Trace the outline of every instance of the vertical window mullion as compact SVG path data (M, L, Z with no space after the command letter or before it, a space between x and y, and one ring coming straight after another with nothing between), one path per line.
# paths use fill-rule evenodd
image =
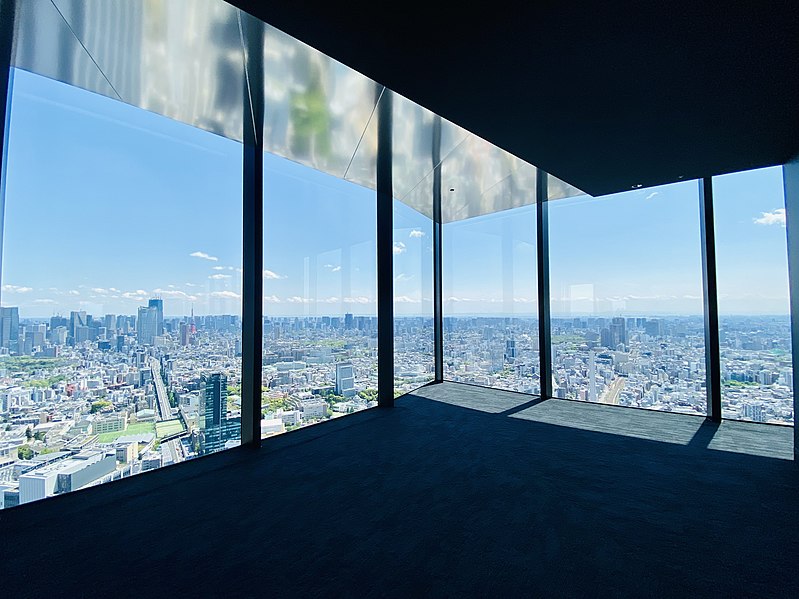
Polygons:
M263 283L263 181L264 65L263 61L264 25L261 21L241 12L246 62L243 151L243 254L242 341L242 444L260 445L260 431L262 371L262 330L263 324L262 305Z
M548 203L548 182L547 173L538 168L536 184L536 210L538 278L539 351L540 395L542 399L548 399L552 397L552 365L551 342L550 297Z
M699 181L701 243L702 247L702 272L703 280L704 320L707 408L707 417L714 421L721 421L721 381L718 302L716 267L715 238L712 178L708 177Z
M393 222L392 137L392 92L386 88L379 97L377 109L378 125L378 138L376 170L377 232L377 302L378 324L378 403L380 407L394 407L394 346L393 271Z

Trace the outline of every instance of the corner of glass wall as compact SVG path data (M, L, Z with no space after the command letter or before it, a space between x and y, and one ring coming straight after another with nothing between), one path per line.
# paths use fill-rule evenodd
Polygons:
M376 406L377 386L376 243L376 193L374 189L377 137L374 111L379 89L371 80L276 29L266 25L264 48L265 100L263 202L263 333L261 437L265 438L320 423Z
M785 207L782 167L777 166L713 177L713 189L718 297L722 418L788 425L793 424L792 354Z
M444 376L446 380L533 394L540 394L536 217L536 168L474 135L468 135L442 160L443 264L443 344Z
M191 36L184 35L186 12L174 15L182 26L168 26L172 13L154 15L148 3L82 3L78 12L70 2L20 2L10 102L2 240L2 306L0 316L0 506L11 507L206 455L240 444L242 205L242 144L223 135L206 116L220 109L241 127L243 72L239 42L224 48L211 44L211 31L236 29L236 11L223 2L203 2L207 12L196 12L198 6L181 3L196 24ZM220 105L216 94L199 106L192 86L166 85L173 75L217 77L221 68L239 99ZM150 68L168 46L174 51L162 79L150 80ZM156 107L123 82L148 81L146 88L165 102ZM148 26L156 16L161 25L156 31ZM169 107L195 107L191 113Z
M550 189L549 220L552 355L555 397L705 416L707 403L706 394L704 328L698 182L689 181L597 197L576 195L559 185Z

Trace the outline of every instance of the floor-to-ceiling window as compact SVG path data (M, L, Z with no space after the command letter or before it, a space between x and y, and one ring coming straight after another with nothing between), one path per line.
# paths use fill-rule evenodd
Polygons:
M535 203L521 207L448 223L444 230L444 303L445 377L450 380L535 394L539 393L538 299L536 273Z
M549 202L552 354L555 396L592 402L702 415L706 413L704 338L698 183L689 181L647 189L637 190L596 198L583 196Z
M237 446L240 438L240 399L237 391L240 377L241 209L241 144L103 96L20 70L14 73L9 134L3 241L0 378L0 439L6 450L0 469L0 484L18 490L21 504Z
M536 169L477 137L469 136L455 146L442 162L443 252L443 342L444 376L448 380L535 394L540 392L537 264L536 260Z
M722 417L727 418L784 424L793 423L792 363L784 192L781 166L714 177L713 183L722 387Z
M263 298L263 344L261 434L266 437L343 416L376 405L377 371L376 261L376 195L374 190L376 86L370 80L277 30L267 26L264 51L265 97L264 143Z
M436 180L434 172L441 150L441 139L434 129L440 126L440 120L432 113L398 94L392 94L392 145L391 149L393 200L393 237L392 241L394 313L394 394L401 395L432 381L434 377L433 243L434 239L433 204Z
M235 8L215 0L176 2L159 8L146 3L18 3L5 163L0 344L0 490L6 508L210 454L240 444L242 185L243 62ZM191 18L191 32L174 24ZM148 27L155 18L163 27Z

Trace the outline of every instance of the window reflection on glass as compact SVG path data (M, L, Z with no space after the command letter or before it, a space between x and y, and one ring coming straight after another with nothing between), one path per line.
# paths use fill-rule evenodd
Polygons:
M235 446L240 443L241 261L241 144L122 103L23 71L14 72L3 234L2 303L0 310L0 490L5 508L113 480Z
M693 181L593 198L585 196L553 201L549 203L552 353L555 397L700 415L706 414L704 334L698 184Z
M445 224L443 233L444 247L443 261L444 349L445 379L534 394L540 393L539 366L536 240L536 206L529 205L518 208Z
M376 405L377 369L376 264L376 199L374 191L271 154L264 154L264 222L262 419L261 424L262 438L336 418Z
M784 195L781 166L720 176L713 179L722 388L722 416L726 418L783 424L793 423L792 362Z

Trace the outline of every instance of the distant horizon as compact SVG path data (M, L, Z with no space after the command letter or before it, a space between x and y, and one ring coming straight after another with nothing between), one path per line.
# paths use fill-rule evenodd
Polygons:
M592 313L551 314L550 319L599 318L657 318L661 319L670 318L676 319L697 318L704 318L704 314L646 313L606 313L600 314ZM353 318L377 318L377 314L353 313L334 313L311 315L275 314L263 314L264 319L302 319L343 318L348 314L352 314ZM467 314L443 314L442 319L457 318L538 319L538 314L469 313ZM732 318L785 318L790 319L790 314L786 313L781 314L731 313L719 313L719 317ZM34 316L24 316L20 314L19 321L48 321L54 317L69 318L69 312L62 314L58 314ZM94 318L100 319L107 315L130 317L137 317L136 313L93 313L85 311ZM194 318L233 316L241 319L241 314L220 312L222 313L194 314ZM393 319L414 318L426 318L432 320L433 316L429 314L395 314ZM191 318L191 314L174 315L164 314L164 319L175 320ZM18 306L2 306L6 308L13 308Z

